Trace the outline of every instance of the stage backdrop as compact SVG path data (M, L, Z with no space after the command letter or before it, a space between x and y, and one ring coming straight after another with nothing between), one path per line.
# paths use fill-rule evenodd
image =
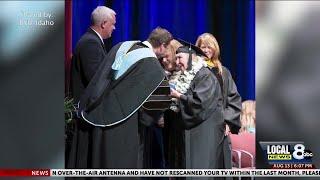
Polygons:
M96 1L87 0L83 1L72 1L72 46L74 48L81 35L86 31L90 24L90 13L97 5L104 5L115 10L117 14L116 17L117 21L116 25L116 29L110 39L106 40L107 48L109 49L118 42L129 40L145 40L151 31L158 26L168 29L174 36L195 43L197 36L205 32L212 33L218 40L221 50L221 57L223 65L231 71L243 100L251 99L255 99L255 34L254 1L250 0L244 0L240 1L228 0L215 1L209 0L116 0L102 0Z

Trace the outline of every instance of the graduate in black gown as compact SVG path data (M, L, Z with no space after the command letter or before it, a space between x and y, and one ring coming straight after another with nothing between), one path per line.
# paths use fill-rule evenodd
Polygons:
M238 134L241 127L240 118L241 111L242 107L242 102L241 97L237 90L237 87L235 83L229 70L225 67L224 67L220 61L220 48L218 43L216 39L212 34L208 33L203 33L197 38L196 45L198 47L207 55L206 61L209 68L216 76L219 80L221 87L223 96L224 116L224 120L226 124L224 147L223 155L224 157L225 163L224 167L229 169L232 168L231 157L231 148L230 143L229 133Z
M209 169L222 168L223 161L219 155L223 149L224 129L224 123L222 111L223 105L221 91L219 83L217 79L207 67L205 62L199 55L205 55L200 49L190 44L179 48L176 53L176 63L181 71L174 72L169 81L172 88L171 96L175 98L176 103L171 106L165 117L166 121L165 126L167 126L166 135L168 141L166 143L167 157L169 168L190 168ZM183 40L182 43L186 44Z
M142 168L143 158L140 147L141 140L138 133L139 119L139 109L152 93L160 84L165 77L164 72L154 52L144 44L138 41L127 41L114 46L107 55L82 95L79 102L78 119L76 119L76 131L73 140L67 168Z

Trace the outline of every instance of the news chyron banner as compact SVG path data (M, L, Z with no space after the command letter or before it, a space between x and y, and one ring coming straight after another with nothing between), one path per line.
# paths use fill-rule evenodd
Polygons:
M44 176L57 177L320 177L320 169L50 169L14 170L0 170L0 177L18 176L22 176L26 177L31 176L46 177Z
M261 148L262 146L264 156L267 161L272 169L314 169L316 168L314 164L312 162L312 157L314 156L313 152L306 147L303 142L260 142Z

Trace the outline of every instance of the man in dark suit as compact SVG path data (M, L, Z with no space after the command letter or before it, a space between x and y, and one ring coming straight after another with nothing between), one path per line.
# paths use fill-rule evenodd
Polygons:
M75 49L74 54L72 61L72 75L71 90L74 102L78 102L81 95L83 91L86 87L95 73L100 64L107 54L103 40L109 38L115 28L116 19L115 15L117 14L113 10L107 7L103 6L99 6L95 9L94 9L91 15L91 25L88 29L86 33L81 37L77 44Z
M71 95L74 101L74 103L78 103L85 89L94 75L98 68L100 64L105 58L107 54L103 40L110 37L112 33L115 28L116 19L115 17L116 13L111 9L104 6L99 6L95 9L94 9L91 15L91 25L88 29L86 33L81 37L77 44L73 54L71 70ZM67 132L68 136L66 140L66 162L69 161L70 155L69 156L72 141L77 142L71 139L77 138L73 134L77 133L72 130L69 134L68 129L75 129L80 127L80 121L76 124L70 123L67 128Z

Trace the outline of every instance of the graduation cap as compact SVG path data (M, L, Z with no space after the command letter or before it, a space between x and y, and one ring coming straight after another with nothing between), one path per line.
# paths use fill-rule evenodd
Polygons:
M188 66L187 70L191 70L192 68L192 54L195 54L199 56L204 56L208 58L206 54L198 47L192 44L191 43L178 38L177 40L184 46L179 47L176 52L176 54L181 53L189 53Z

